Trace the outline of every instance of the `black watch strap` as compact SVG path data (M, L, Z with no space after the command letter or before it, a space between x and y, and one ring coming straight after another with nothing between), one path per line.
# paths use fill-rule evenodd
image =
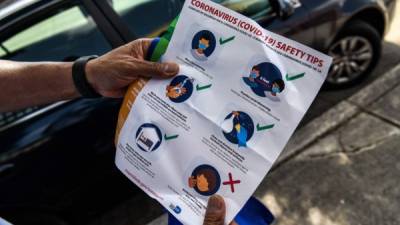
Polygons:
M90 56L85 56L80 58L75 61L72 67L72 75L74 84L76 88L83 98L98 98L102 96L96 92L92 86L88 82L86 74L85 69L87 62L98 57L99 56L94 55Z

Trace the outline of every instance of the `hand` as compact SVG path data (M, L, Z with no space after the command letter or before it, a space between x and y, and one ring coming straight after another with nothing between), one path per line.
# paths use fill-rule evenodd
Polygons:
M99 94L106 97L122 97L125 93L127 86L140 77L146 77L167 78L176 75L180 69L176 63L164 63L150 62L145 60L146 55L151 43L152 39L139 39L118 48L96 59L89 61L86 67L86 72L88 81Z
M188 183L190 188L194 188L196 186L197 182L197 180L192 176L188 179Z
M209 198L205 217L203 225L223 225L225 224L225 220L226 208L225 203L222 197L217 195L216 195ZM233 221L228 225L239 225L234 221Z

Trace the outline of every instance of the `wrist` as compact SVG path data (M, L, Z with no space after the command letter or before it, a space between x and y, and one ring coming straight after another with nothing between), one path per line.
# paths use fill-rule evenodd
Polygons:
M96 63L97 59L93 59L93 60L88 61L85 68L86 78L90 86L98 93L100 92L100 88L97 81L96 76L98 73L96 67L97 69Z
M73 99L79 97L80 95L76 88L75 88L73 80L71 76L73 63L69 62L64 62L62 63L56 64L56 71L63 71L61 77L63 77L64 81L60 82L62 83L64 88L62 88L63 96L64 96L63 99Z
M98 80L94 77L96 73L97 72L93 71L91 71L97 67L92 65L94 64L89 64L90 62L91 61L97 58L97 56L87 56L79 58L75 61L72 67L72 76L74 84L76 88L83 98L96 98L101 97L98 86L96 84L96 80Z

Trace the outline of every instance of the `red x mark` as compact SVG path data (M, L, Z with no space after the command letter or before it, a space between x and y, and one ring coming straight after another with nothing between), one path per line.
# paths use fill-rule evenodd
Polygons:
M229 185L231 186L231 190L233 194L235 192L234 185L237 184L241 183L241 181L239 180L233 180L232 175L231 173L227 174L229 175L229 181L223 182L223 185Z

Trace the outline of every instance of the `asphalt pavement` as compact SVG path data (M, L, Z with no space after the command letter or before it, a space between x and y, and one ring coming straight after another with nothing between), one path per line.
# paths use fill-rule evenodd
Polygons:
M259 187L255 195L269 207L277 219L275 224L282 225L308 224L313 225L383 225L400 224L399 210L400 206L400 189L398 185L400 181L400 153L399 149L400 142L400 66L399 65L375 81L328 111L299 130L291 140L278 162Z

